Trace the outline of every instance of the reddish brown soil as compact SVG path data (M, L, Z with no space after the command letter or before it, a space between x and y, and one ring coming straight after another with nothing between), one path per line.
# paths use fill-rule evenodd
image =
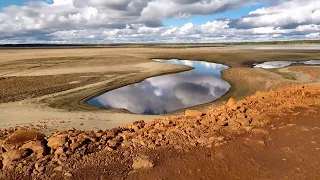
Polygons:
M264 134L247 134L239 137L225 145L215 148L193 148L188 152L169 149L160 150L155 153L151 152L154 159L155 167L144 171L138 171L129 175L127 179L201 179L275 179L320 179L319 164L320 166L320 118L320 112L299 116L281 117L281 121L263 128L268 133ZM296 112L304 113L309 112L305 109L296 109Z
M37 133L31 132L26 133L21 137L17 138L17 133L11 130L1 131L0 139L4 139L0 164L4 166L0 172L0 178L5 179L158 179L320 179L318 169L320 162L320 120L320 85L307 85L290 87L264 93L259 91L253 96L236 102L231 98L226 105L217 108L209 109L203 113L195 112L188 112L189 116L183 116L171 117L165 120L155 120L147 123L137 122L130 126L104 131L81 132L74 130L56 133L44 140L38 137L30 142L41 144L27 148L20 147L31 141L25 138ZM50 151L37 151L49 148ZM17 155L20 151L29 152ZM14 142L12 137L16 137Z

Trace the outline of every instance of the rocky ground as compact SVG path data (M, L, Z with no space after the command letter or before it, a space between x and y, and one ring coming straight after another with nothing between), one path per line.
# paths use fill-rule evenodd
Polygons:
M320 107L320 85L298 85L265 92L258 92L254 95L238 101L231 98L226 104L219 107L210 107L203 112L192 110L187 110L184 116L177 116L146 122L138 121L129 126L116 128L109 130L81 131L72 129L46 136L38 132L18 127L0 131L1 152L0 165L1 169L0 174L0 179L177 179L233 179L237 178L260 179L277 179L269 172L272 166L276 166L285 170L282 174L274 170L274 174L285 179L291 177L299 179L299 169L293 170L289 168L290 164L297 164L296 161L289 162L291 158L305 152L298 149L310 147L314 149L301 157L301 167L295 167L310 173L302 172L302 179L313 179L320 176L314 169L320 162L316 138L320 130L320 124L318 120ZM273 151L267 155L254 149L268 149L272 147ZM281 141L277 135L285 133L288 141ZM290 151L289 157L277 157ZM309 119L312 124L311 128L305 127ZM310 144L306 146L300 143L310 140ZM301 132L313 132L307 135L296 133ZM302 138L297 145L294 138ZM285 149L291 145L297 149ZM253 168L250 175L247 168ZM289 163L280 166L285 160ZM290 128L300 127L292 130L292 138ZM242 155L251 159L243 159ZM301 126L296 125L304 121ZM229 154L233 159L225 156ZM280 152L274 152L278 148ZM256 174L259 170L262 174ZM250 150L246 150L249 146Z

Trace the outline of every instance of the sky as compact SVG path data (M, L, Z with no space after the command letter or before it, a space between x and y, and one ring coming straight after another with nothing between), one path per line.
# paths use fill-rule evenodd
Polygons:
M226 42L261 41L292 40L320 40L320 0L0 0L0 44L17 43L90 43L97 44L120 43L196 43L201 42L205 43Z

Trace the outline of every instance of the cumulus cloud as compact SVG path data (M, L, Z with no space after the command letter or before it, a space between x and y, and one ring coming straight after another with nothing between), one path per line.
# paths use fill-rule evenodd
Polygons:
M285 1L270 7L266 7L260 8L254 11L250 12L248 16L235 20L231 23L231 27L240 28L246 28L269 27L275 27L287 29L293 29L301 25L314 24L320 24L320 1L314 0L293 0L289 1Z
M261 8L251 11L248 15L237 19L227 19L213 20L200 25L196 25L191 22L180 27L174 26L163 26L163 18L175 19L187 18L202 15L210 15L249 6L258 2L254 0L155 0L151 1L147 0L64 0L42 1L38 0L29 2L23 6L14 6L4 7L0 12L0 43L40 43L44 42L59 43L100 43L143 42L208 42L241 41L285 40L290 39L320 39L319 33L320 27L320 2L316 0L278 0L266 1L265 6Z

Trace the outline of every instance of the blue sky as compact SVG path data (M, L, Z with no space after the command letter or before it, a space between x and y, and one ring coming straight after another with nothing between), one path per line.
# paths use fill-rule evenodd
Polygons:
M272 0L268 1L260 0L226 0L220 1L212 0L98 0L0 0L0 43L98 43L155 43L200 42L218 42L259 41L309 39L320 39L320 0Z
M4 0L0 1L0 7L5 7L6 6L16 4L14 5L19 5L23 4L23 0Z
M196 25L200 25L205 23L209 21L212 21L222 19L231 18L235 19L236 18L240 18L247 15L252 11L263 7L263 4L256 4L258 5L254 5L247 7L235 10L227 11L227 12L210 15L200 15L185 19L170 18L170 19L165 18L163 21L165 26L176 26L180 27L187 23L191 23L190 22Z
M0 7L5 7L11 5L16 5L20 6L25 4L27 1L28 0L1 0L0 3Z
M6 7L12 5L22 6L28 3L29 2L33 2L31 1L37 2L35 1L42 2L40 1L50 3L54 2L51 0L1 0L0 3L0 8Z
M264 6L261 2L260 4L258 4L243 8L226 12L217 14L209 15L202 15L196 16L189 18L184 19L170 18L164 18L163 21L164 25L169 26L182 26L187 23L191 22L196 25L204 24L204 23L218 19L231 18L239 18L243 16L248 15L248 13ZM22 6L33 0L3 0L1 1L0 2L0 8L5 7L12 5ZM52 0L44 0L44 2L51 3L52 3ZM38 0L36 1L40 1L42 0Z

